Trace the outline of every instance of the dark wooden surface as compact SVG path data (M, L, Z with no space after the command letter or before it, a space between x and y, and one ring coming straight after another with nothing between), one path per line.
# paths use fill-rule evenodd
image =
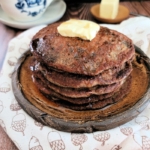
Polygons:
M96 4L97 0L92 1L92 4L90 0L77 1L75 1L79 3L71 3L74 1L70 0L66 0L67 4L67 9L64 15L61 19L62 20L67 20L71 18L75 18L91 20L97 22L92 16L90 12L90 8L95 4ZM0 72L2 67L2 66L5 56L7 49L8 44L11 39L17 35L24 31L25 30L21 30L9 27L1 23L0 24ZM142 1L126 1L120 2L121 4L125 6L132 12L142 15L150 16L150 1L146 1L140 0ZM16 150L18 149L14 147L13 143L9 142L11 143L8 142L8 148L6 143L6 150ZM3 137L9 138L5 134L5 132L1 132L2 135L0 137L0 144L2 141ZM133 17L135 16L130 15L129 17ZM80 3L82 2L88 2L86 3ZM11 146L12 144L12 148L10 148ZM2 130L1 127L0 130ZM100 23L99 21L98 23ZM93 3L94 2L96 3Z

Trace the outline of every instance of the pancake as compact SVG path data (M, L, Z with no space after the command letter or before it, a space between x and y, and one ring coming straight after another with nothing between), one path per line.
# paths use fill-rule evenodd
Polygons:
M120 81L124 79L131 73L132 69L132 67L131 60L127 62L125 62L122 66L111 68L107 70L105 70L101 73L99 75L93 76L89 76L77 74L72 74L67 72L61 71L63 72L59 72L51 68L46 66L46 64L42 64L42 63L36 60L32 60L31 63L31 67L30 67L33 72L33 74L38 74L42 73L45 79L52 83L62 87L81 88L89 88L98 85L107 85L112 84L116 82Z
M135 54L135 50L132 42L129 38L122 34L114 30L109 29L105 27L101 27L96 36L92 41L84 40L78 38L72 37L66 37L62 36L58 33L57 28L61 23L54 23L44 28L37 33L33 38L30 44L31 50L30 66L29 66L32 73L32 78L33 82L41 93L52 102L61 107L79 111L82 110L91 110L104 108L109 105L113 104L121 100L130 90L131 79L130 75L132 71L132 62L134 58Z
M92 95L88 97L78 98L73 98L67 97L55 92L47 87L45 86L41 88L40 87L39 91L48 98L53 100L54 101L60 101L60 100L69 102L73 104L79 104L77 105L91 103L99 101L103 101L104 99L109 98L116 94L122 90L122 88L118 89L117 90L110 93L99 95ZM35 81L37 86L37 84L43 84L40 82L37 81L39 80ZM125 82L123 85L124 87Z
M54 23L44 28L37 33L33 38L30 45L32 54L33 54L36 60L42 60L48 66L56 69L62 71L78 74L93 76L97 75L106 70L110 68L122 66L124 63L133 58L135 51L132 41L124 35L114 30L109 29L101 26L100 30L92 41L84 40L77 38L63 37L58 33L57 28L60 23Z
M96 95L92 95L88 97L76 98L67 97L60 94L54 91L41 83L40 80L35 80L33 81L37 83L34 83L38 86L36 87L40 87L39 90L42 94L49 98L55 100L53 101L61 100L59 99L66 101L71 102L69 103L80 104L85 104L90 102L94 102L105 99L112 96L113 95L117 92L118 92L119 89L116 90L112 92L106 94Z
M41 73L37 73L39 74L33 74L32 78L34 78L34 80L40 80L40 82L43 84L37 84L37 87L40 89L44 86L46 85L47 87L64 96L74 98L88 97L92 95L99 95L112 92L115 90L116 90L122 86L122 84L126 81L124 80L123 80L119 82L108 85L99 85L89 88L78 88L80 89L74 88L63 88L56 85L47 81ZM36 84L38 81L36 82L34 83Z
M100 101L92 102L85 104L77 105L79 104L73 104L65 101L59 100L60 101L55 101L55 103L62 107L68 108L74 110L78 111L89 110L101 109L107 106L115 103L121 100L130 92L131 86L131 77L129 76L127 81L124 84L119 91L119 92L116 93L112 96L108 98L104 99ZM52 98L51 99L52 101Z

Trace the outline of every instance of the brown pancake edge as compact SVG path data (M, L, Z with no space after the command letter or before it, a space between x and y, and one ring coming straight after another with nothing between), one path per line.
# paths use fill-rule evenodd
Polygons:
M90 108L93 109L100 107L98 108L103 107L108 104L113 102L114 97L113 97L114 95L116 99L121 99L122 96L126 94L126 92L130 90L130 86L131 80L129 76L127 80L118 88L109 93L98 95L91 95L87 97L78 97L80 98L72 97L68 97L64 96L60 93L58 93L49 88L45 83L41 82L41 80L39 79L34 78L34 82L41 93L47 97L47 98L52 100L59 104L60 102L60 104L69 105L71 109L71 107L73 103L74 104L80 105L85 104L89 105L87 104L93 105L93 108ZM100 104L96 102L99 101L103 101L103 106L100 106ZM119 100L114 100L114 102L117 101ZM87 109L89 109L88 106L87 106ZM72 103L71 105L69 103ZM97 107L94 106L96 106L97 104ZM109 101L108 99L109 97ZM67 103L68 102L69 102L68 104ZM119 96L116 96L117 95ZM94 102L96 103L93 103Z
M117 67L115 67L105 70L101 73L96 76L88 76L76 74L72 74L67 72L62 71L60 72L53 69L49 67L45 67L47 66L41 62L34 60L34 56L32 60L31 58L31 69L33 72L33 73L35 76L40 75L42 74L46 80L52 83L61 87L74 88L88 88L99 85L109 85L118 82L122 80L131 73L132 69L131 60L130 60L126 62L121 66Z
M56 92L57 93L67 97L76 98L88 97L92 95L99 95L109 93L115 91L120 88L125 81L125 79L119 82L108 85L100 85L89 88L84 88L80 89L76 88L63 88L53 84L48 81L44 78L44 76L37 74L39 75L32 75L33 79L34 77L35 83L37 83L39 79L40 81L41 82L43 86L47 86L50 89ZM35 85L37 85L39 89L43 87L38 84Z
M149 58L138 48L136 46L136 55L135 59L133 63L133 70L131 74L132 77L131 88L130 92L120 101L114 104L109 107L105 107L104 109L92 110L81 111L77 111L62 107L55 103L50 101L40 93L35 84L33 84L30 70L28 67L28 59L30 56L29 52L23 55L19 60L15 68L15 70L12 76L12 85L13 91L17 101L26 112L32 117L38 121L42 123L58 130L69 132L93 132L99 130L105 130L113 128L123 124L129 121L135 117L144 110L144 109L149 103L148 101L150 97L150 84L149 80L150 62Z
M131 40L126 36L114 30L109 29L105 27L101 26L101 28L92 41L84 40L77 38L63 37L58 33L57 28L60 23L54 23L44 28L37 33L33 38L30 45L31 51L36 59L36 60L40 59L48 66L71 73L87 75L97 75L107 69L112 68L115 66L119 66L123 64L134 56L135 52L134 46Z
M127 80L122 86L120 89L120 90L110 97L102 100L99 100L95 102L90 102L86 104L80 104L82 105L77 104L73 104L69 102L63 101L60 99L59 101L55 101L55 103L56 103L60 106L74 110L78 111L89 110L93 110L105 108L107 105L109 108L109 105L114 104L119 101L123 99L129 92L131 87L131 80L132 82L130 75ZM52 99L51 97L50 99Z

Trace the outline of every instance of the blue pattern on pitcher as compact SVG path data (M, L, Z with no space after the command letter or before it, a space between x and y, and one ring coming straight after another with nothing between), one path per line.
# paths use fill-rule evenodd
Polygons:
M21 10L21 13L27 13L27 15L30 15L34 17L35 16L44 10L46 5L46 0L18 0L18 1L15 5L17 9ZM37 8L36 9L36 10L33 9Z

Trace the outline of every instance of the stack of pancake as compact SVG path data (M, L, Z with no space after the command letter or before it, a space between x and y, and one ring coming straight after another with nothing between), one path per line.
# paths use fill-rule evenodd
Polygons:
M56 23L48 26L39 31L33 38L31 44L32 60L30 64L30 68L32 71L32 75L33 81L36 85L40 92L50 100L54 102L63 107L68 108L74 110L86 110L101 109L105 107L115 103L123 99L130 91L131 81L132 61L134 57L135 53L134 47L132 41L124 35L113 30L109 29L105 27L101 27L95 38L91 41L85 40L75 37L66 37L62 36L58 33L57 28L61 23Z

